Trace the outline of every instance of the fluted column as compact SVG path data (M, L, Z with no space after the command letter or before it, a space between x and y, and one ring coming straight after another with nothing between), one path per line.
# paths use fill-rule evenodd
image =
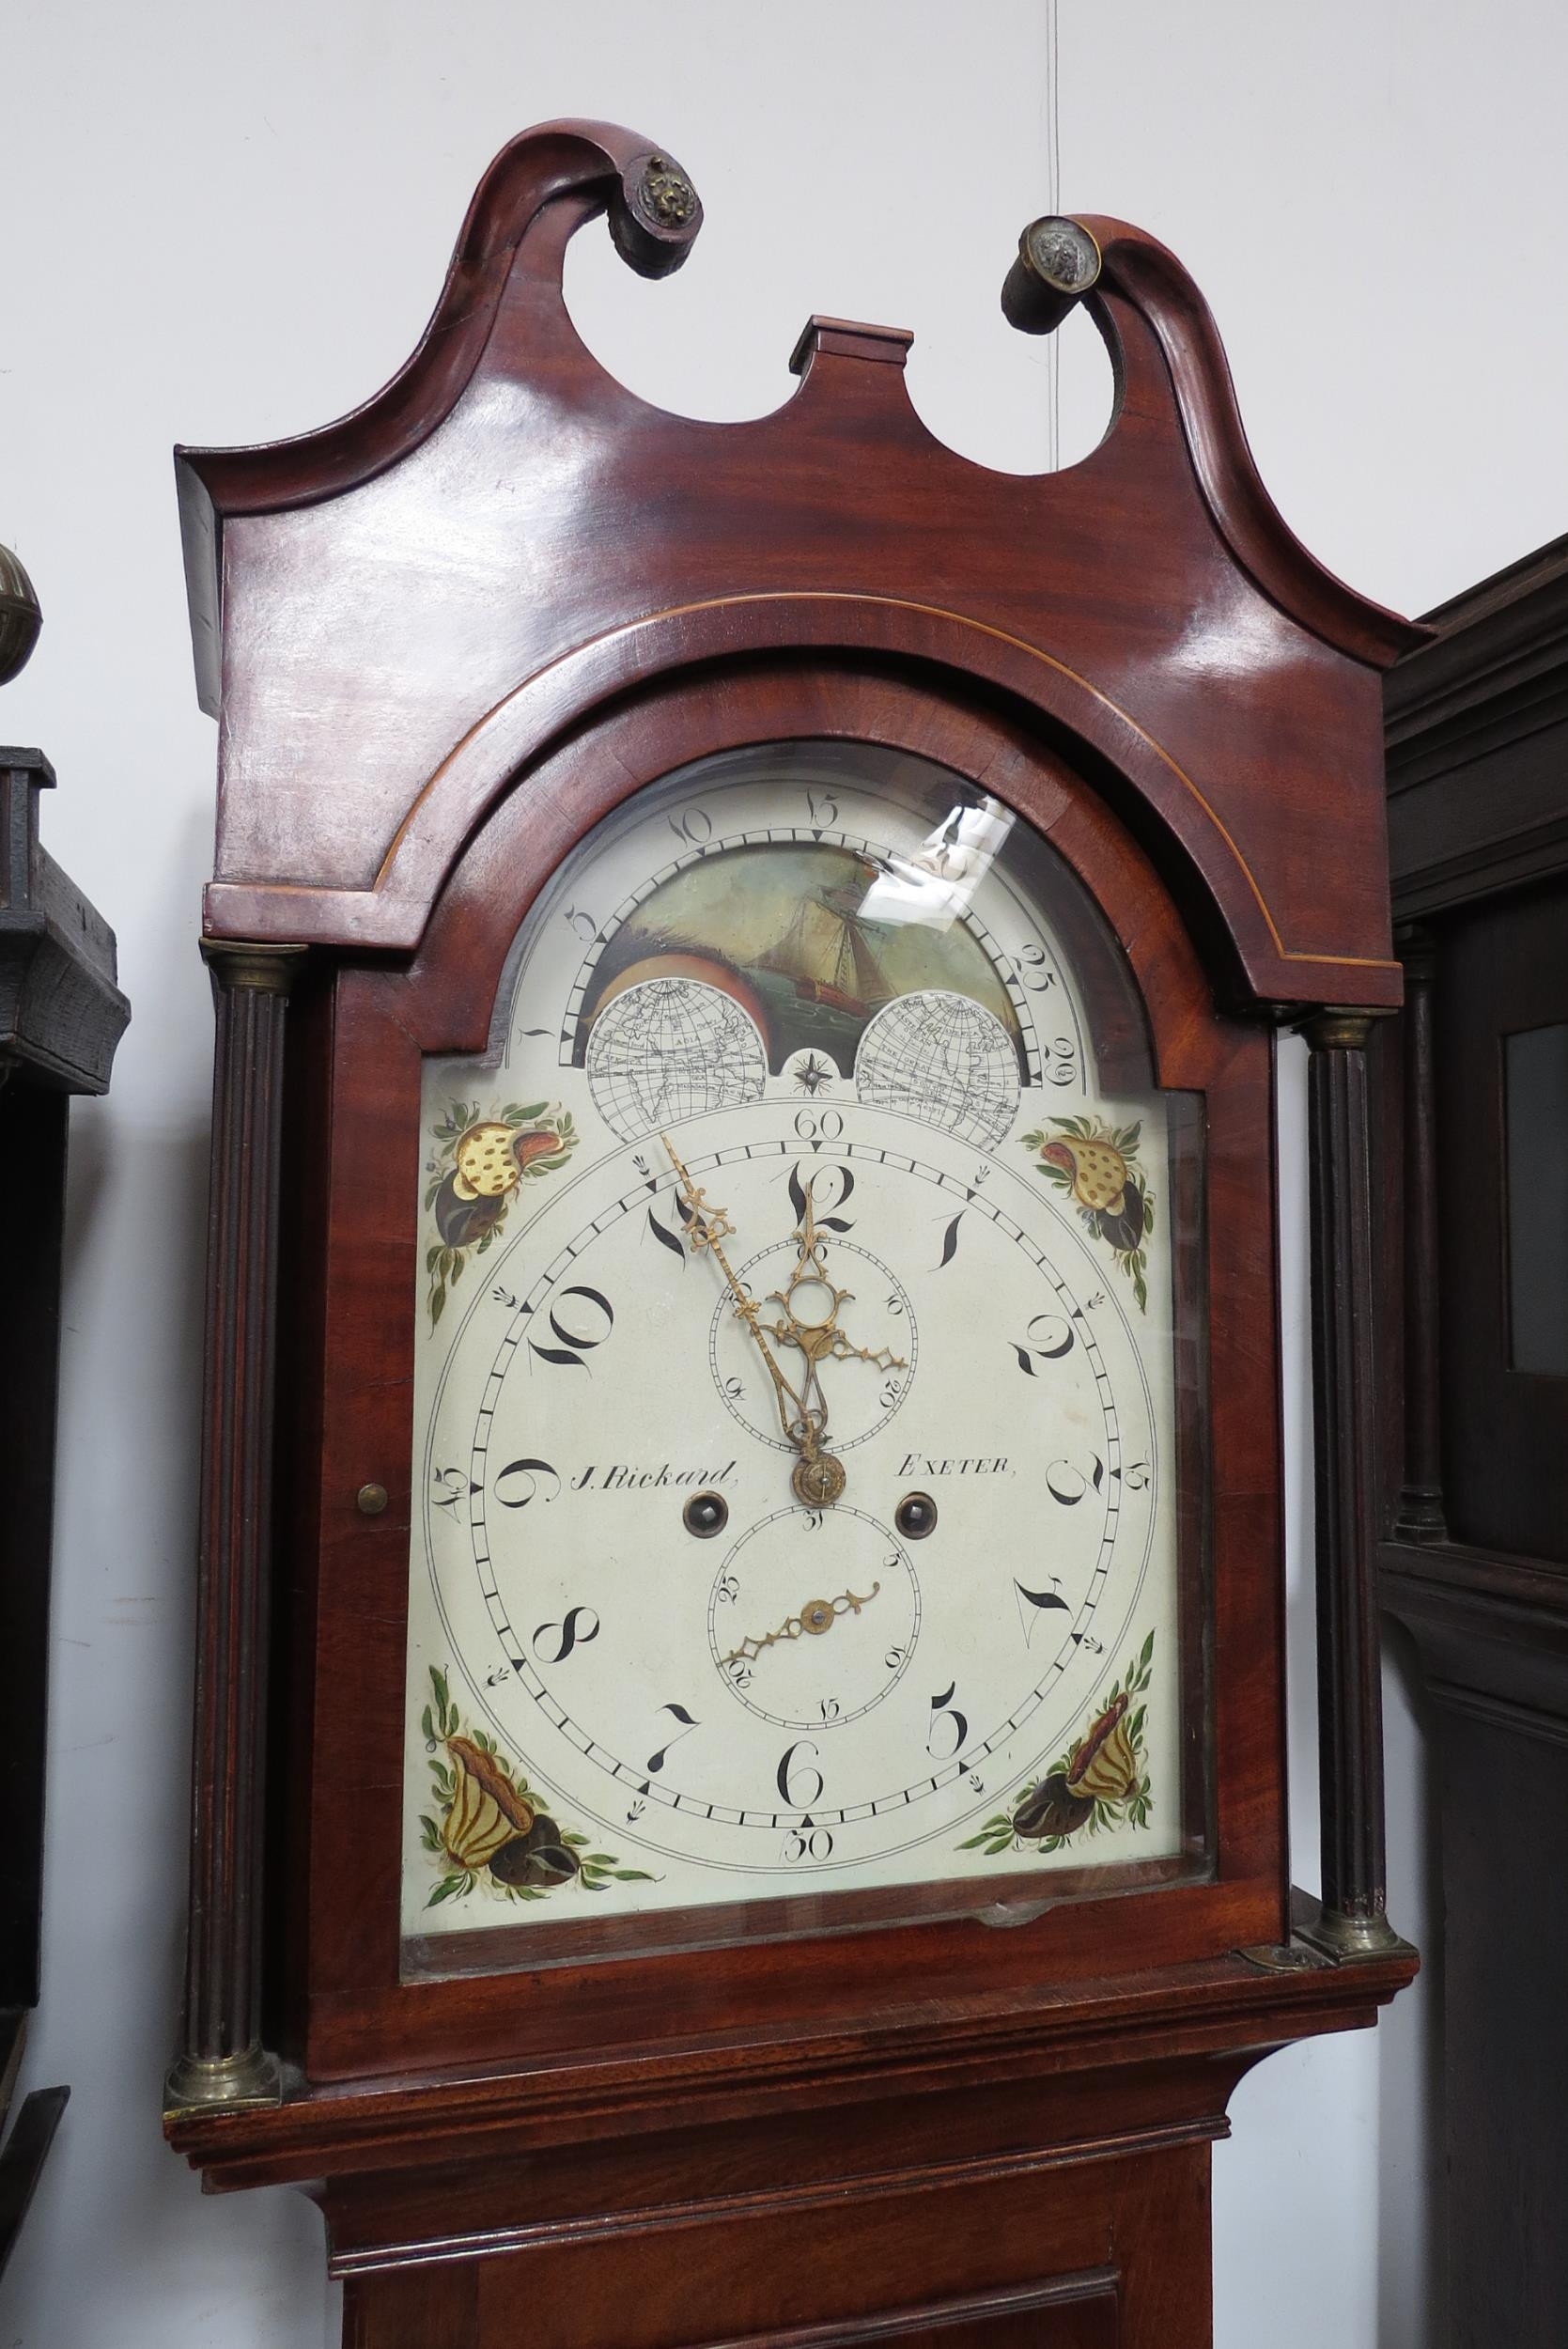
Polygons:
M260 2043L260 1948L267 1657L271 1572L271 1486L278 1189L285 1019L287 995L305 949L205 940L201 948L215 982L216 1038L208 1238L189 1931L182 2052L168 2077L164 2102L169 2109L275 2103L280 2095L278 2067Z
M1403 1268L1405 1465L1394 1532L1397 1539L1417 1542L1446 1541L1448 1532L1442 1497L1436 1133L1434 993L1436 972L1436 944L1429 930L1415 926L1396 941L1405 970L1405 1000L1403 1026L1404 1145L1404 1264Z
M1374 1573L1376 1506L1369 1106L1366 1054L1371 1018L1358 1012L1322 1012L1303 1025L1311 1051L1309 1124L1316 1528L1322 1899L1321 1939L1340 1955L1374 1952L1399 1944L1387 1921L1379 1629Z

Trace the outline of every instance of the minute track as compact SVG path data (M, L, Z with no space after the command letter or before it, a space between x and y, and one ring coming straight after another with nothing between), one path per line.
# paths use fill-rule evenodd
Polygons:
M580 1724L526 1657L490 1573L484 1486L489 1441L487 1430L476 1423L470 1476L481 1489L473 1501L472 1548L497 1640L511 1671L541 1714L606 1780L637 1795L650 1808L768 1833L803 1816L836 1828L916 1809L933 1795L974 1774L1034 1719L1093 1627L1105 1579L1104 1563L1095 1564L1070 1628L1055 1654L1039 1657L1029 1697L967 1741L961 1752L906 1782L843 1804L824 1798L794 1813L765 1806L708 1801L675 1782L661 1783ZM1106 1507L1101 1558L1114 1547L1120 1514L1115 1498L1121 1464L1118 1417L1089 1316L999 1195L986 1198L985 1189L913 1152L847 1135L818 1152L819 1162L877 1167L918 1183L934 1198L961 1198L1044 1276L1062 1311L1081 1330L1084 1358L1094 1365L1094 1388L1104 1401ZM589 1217L527 1291L495 1345L482 1419L493 1417L493 1398L551 1299L595 1237L621 1228L632 1208L671 1188L671 1183L640 1178ZM784 1166L797 1147L796 1140L770 1135L692 1154L688 1162L694 1175L742 1164ZM639 1841L653 1843L645 1826ZM515 1722L506 1733L519 1743Z

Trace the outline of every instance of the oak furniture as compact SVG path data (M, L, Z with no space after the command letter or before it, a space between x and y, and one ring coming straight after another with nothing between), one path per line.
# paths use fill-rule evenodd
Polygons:
M39 794L55 785L54 770L39 749L0 746L0 1205L10 1237L0 1375L0 1423L6 1430L7 1475L0 1508L0 1653L6 1660L9 1719L3 1776L7 1832L0 1845L0 2126L5 2123L23 2053L27 2020L39 2001L49 1639L67 1140L70 1097L107 1092L115 1050L130 1010L116 986L115 934L40 844ZM0 2157L0 2268L12 2248L70 2092L64 2086L34 2090L22 2101ZM38 637L38 608L21 564L0 547L0 685L20 671Z
M1384 1605L1412 1633L1432 1710L1441 1875L1443 2188L1440 2224L1452 2346L1557 2341L1568 2327L1568 2256L1557 2220L1568 2186L1559 2084L1568 2073L1568 2030L1560 1990L1568 1746L1568 541L1557 540L1430 614L1433 639L1402 661L1387 679L1389 827L1397 943L1406 970L1406 1010L1382 1050L1379 1182L1386 1392L1380 1585Z

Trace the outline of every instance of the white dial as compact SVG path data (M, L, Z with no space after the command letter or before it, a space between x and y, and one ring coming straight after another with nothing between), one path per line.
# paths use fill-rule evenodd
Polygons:
M1066 951L1085 914L1053 860L992 803L904 785L755 754L644 796L601 829L529 920L516 965L503 1064L430 1063L411 1592L406 1932L419 1940L526 1921L543 1956L558 1921L632 1915L660 1947L695 1912L834 1891L947 1884L970 1907L1013 1872L1155 1859L1180 1850L1176 1431L1164 1102L1098 1092L1094 1008L1107 982Z

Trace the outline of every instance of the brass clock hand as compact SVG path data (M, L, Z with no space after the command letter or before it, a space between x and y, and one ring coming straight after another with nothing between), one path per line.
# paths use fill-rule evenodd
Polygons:
M765 1334L757 1304L745 1291L723 1252L722 1238L735 1236L735 1225L724 1209L707 1207L706 1191L696 1185L667 1137L660 1136L677 1175L690 1218L688 1237L693 1253L706 1248L717 1262L735 1301L735 1310L753 1336L772 1381L784 1437L800 1455L790 1477L797 1498L811 1508L831 1505L845 1491L846 1479L841 1463L822 1447L828 1414L818 1388L816 1403L810 1401L815 1369L810 1366L805 1393L799 1392L783 1373Z
M797 1615L790 1616L782 1626L758 1638L749 1637L721 1660L723 1665L753 1662L768 1648L777 1643L795 1641L803 1635L816 1637L828 1631L844 1613L858 1613L878 1595L881 1585L877 1580L869 1594L859 1595L847 1590L833 1600L809 1599Z
M808 1364L808 1392L814 1385L825 1411L816 1366L825 1359L863 1360L885 1371L908 1365L887 1346L873 1348L856 1346L838 1327L838 1314L846 1302L853 1301L853 1292L837 1286L827 1272L824 1242L815 1220L814 1178L805 1186L805 1207L794 1234L799 1249L798 1261L783 1291L769 1293L768 1301L778 1302L784 1308L784 1317L767 1326L771 1336L799 1347ZM796 1292L803 1287L824 1293L831 1300L826 1313L813 1317L802 1317L795 1303Z

